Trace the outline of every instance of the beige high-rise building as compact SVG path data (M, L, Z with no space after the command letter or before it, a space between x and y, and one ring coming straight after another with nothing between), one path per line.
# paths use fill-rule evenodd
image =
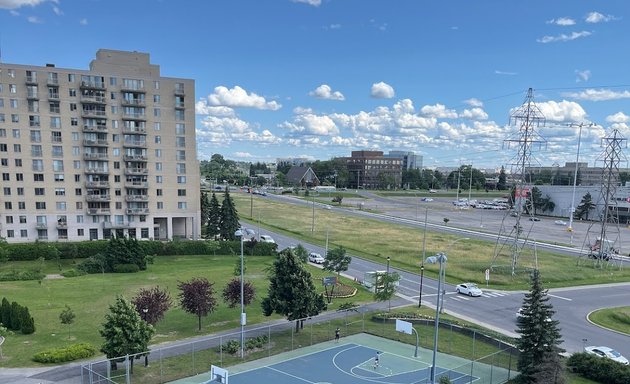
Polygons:
M0 236L9 242L56 241L73 241L106 239L114 235L148 239L198 238L200 233L200 184L195 135L194 80L160 77L160 66L149 63L149 54L100 49L88 70L58 68L51 64L40 66L0 63L0 172L2 176L0 196Z

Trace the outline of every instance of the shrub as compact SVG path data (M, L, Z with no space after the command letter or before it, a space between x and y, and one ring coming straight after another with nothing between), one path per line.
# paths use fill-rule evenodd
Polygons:
M254 338L247 339L245 343L245 346L246 350L256 349L257 348L263 348L268 342L268 337L265 335L261 335Z
M96 348L87 343L81 343L62 348L58 348L40 352L33 356L32 360L42 363L59 363L92 357L96 354Z
M33 317L31 316L26 307L22 307L24 308L24 310L22 314L21 325L21 330L20 328L21 333L27 335L27 334L31 334L35 332L35 325Z
M115 264L113 267L113 272L116 273L134 273L139 272L140 268L135 264Z
M44 274L38 271L34 270L27 270L21 271L13 270L8 272L2 273L0 275L0 281L18 281L37 280L42 280L45 276Z
M230 340L222 345L221 347L223 351L229 354L236 354L240 349L240 342L236 340Z
M86 275L87 272L84 271L79 269L75 269L73 268L62 273L62 276L69 278L72 277L76 277Z
M606 358L602 358L597 356L585 353L575 353L567 360L567 366L572 367L579 375L598 382L610 384L623 384L630 383L630 367Z

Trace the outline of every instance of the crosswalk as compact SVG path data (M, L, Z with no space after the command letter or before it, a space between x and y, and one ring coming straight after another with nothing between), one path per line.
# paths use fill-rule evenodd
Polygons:
M506 292L484 291L481 296L481 297L488 298L493 298L502 297L510 295L511 294ZM464 295L458 294L454 293L456 294L449 296L447 293L447 297L456 301L466 301L471 300L478 299L478 297L469 297Z

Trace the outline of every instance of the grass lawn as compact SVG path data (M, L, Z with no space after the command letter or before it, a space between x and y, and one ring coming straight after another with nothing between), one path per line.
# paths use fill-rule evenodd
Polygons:
M314 232L311 232L313 209L308 207L279 202L254 196L252 211L250 196L234 192L233 197L241 219L250 220L254 226L260 221L260 225L306 242L324 245L328 234L329 248L340 244L352 254L385 264L387 256L391 257L391 266L418 273L422 257L423 241L423 230L364 218L355 217L316 207ZM526 271L535 266L536 258L546 288L630 281L630 269L593 268L591 263L576 264L576 258L542 251L535 256L533 250L524 250L518 264L524 269L512 277L510 268L511 256L508 249L502 249L496 263L501 267L493 270L490 279L490 289L529 289L529 275ZM459 241L448 250L449 243L461 237L437 232L426 232L426 256L447 250L449 256L446 277L450 283L470 281L485 285L485 269L489 267L495 253L495 242L476 240ZM425 273L436 278L438 265L425 265Z
M0 282L0 296L28 307L36 322L36 332L32 335L15 334L7 337L2 347L3 358L0 362L0 367L39 366L30 360L33 354L41 351L81 342L88 342L100 349L102 341L98 331L117 294L130 299L142 288L150 288L156 285L169 290L174 305L156 327L156 334L150 344L181 339L239 327L240 307L229 309L220 296L224 287L234 276L233 271L239 258L234 256L168 256L157 257L154 264L148 266L148 270L131 274L98 274L69 278L32 281ZM178 292L177 283L194 277L206 277L210 282L214 282L215 296L219 303L217 310L202 320L202 331L198 331L197 317L185 312L176 305ZM245 278L253 283L256 289L256 300L246 309L249 325L281 317L275 316L268 318L262 315L260 302L267 294L268 280L264 270L273 262L273 257L247 257ZM46 273L59 273L59 267L55 261L36 262L13 262L0 264L2 271L14 268L39 268ZM364 289L359 289L357 296L347 299L335 299L328 309L334 310L344 302L364 303L372 301L372 295ZM69 326L60 324L59 315L68 304L76 315L75 322ZM309 265L316 287L323 290L319 279L328 273ZM73 267L72 262L62 260L62 271ZM351 286L354 282L346 281Z
M607 308L595 311L589 315L589 320L603 327L623 333L630 336L630 305L625 307L611 308Z

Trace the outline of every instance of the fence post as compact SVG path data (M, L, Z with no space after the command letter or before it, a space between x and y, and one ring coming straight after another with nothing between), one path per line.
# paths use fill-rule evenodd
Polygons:
M269 325L268 328L268 356L271 356L271 325Z
M511 347L510 350L508 366L508 381L511 377L511 371L512 355L513 351Z
M492 358L490 370L490 384L494 383L493 382L493 378L494 360L495 354L492 354Z
M191 347L192 353L192 370L193 375L196 375L195 360L195 342L193 342Z
M223 336L220 336L220 360L222 366L223 364Z
M159 351L159 357L160 375L160 383L163 382L163 369L162 352L162 348L160 348Z
M130 384L130 368L131 364L130 357L127 353L125 360L125 380L126 384Z

